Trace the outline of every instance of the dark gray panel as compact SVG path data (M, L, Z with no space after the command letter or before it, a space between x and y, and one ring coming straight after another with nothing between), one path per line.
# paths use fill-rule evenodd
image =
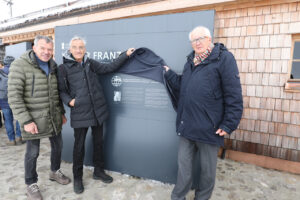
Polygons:
M147 79L116 73L98 77L104 88L110 112L109 120L105 124L105 161L107 169L133 175L172 183L176 182L178 138L175 132L175 124L176 114L162 84ZM58 64L62 62L62 54L68 47L69 40L76 34L87 38L87 50L91 58L101 61L110 61L112 55L116 55L130 47L147 47L163 58L170 67L180 73L186 60L186 56L191 50L188 34L195 26L202 25L208 27L213 35L214 19L214 11L193 12L118 20L59 27L55 28L55 53ZM63 133L64 143L63 156L64 160L72 161L73 131L69 126L64 126ZM92 165L91 140L91 133L87 135L85 164ZM123 82L120 86L113 85L111 81L117 77Z
M7 55L14 56L16 59L20 57L26 50L31 49L32 49L32 43L30 42L21 42L23 43L13 44L15 45L10 45L5 47L5 55Z

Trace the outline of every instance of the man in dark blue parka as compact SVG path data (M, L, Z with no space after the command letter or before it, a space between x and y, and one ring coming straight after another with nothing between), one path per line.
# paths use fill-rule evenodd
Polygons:
M193 161L196 155L199 155L200 166L198 169L200 174L199 179L199 184L195 190L195 200L206 200L210 198L214 187L215 181L217 158L219 147L224 145L224 136L233 132L237 127L240 121L242 115L243 105L241 88L239 74L234 56L229 52L223 44L218 43L212 44L210 31L205 27L197 27L190 32L189 37L193 50L187 58L182 75L178 75L167 66L165 66L166 72L164 76L173 89L179 91L179 98L176 123L176 129L177 133L180 137L178 157L178 171L177 182L172 192L171 197L172 200L184 200L186 195L191 187L193 178L192 175Z

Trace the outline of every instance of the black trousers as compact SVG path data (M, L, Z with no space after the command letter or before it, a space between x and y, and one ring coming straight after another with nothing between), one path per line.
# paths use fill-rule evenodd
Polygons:
M2 122L2 114L0 112L0 127L1 129L3 125Z
M88 126L84 128L74 128L74 135L75 139L73 151L73 173L74 179L82 179L83 173L83 164L85 152L85 143L86 135L88 130ZM103 151L103 125L101 124L102 125L92 126L93 148L93 162L95 169L99 170L103 170L104 166Z

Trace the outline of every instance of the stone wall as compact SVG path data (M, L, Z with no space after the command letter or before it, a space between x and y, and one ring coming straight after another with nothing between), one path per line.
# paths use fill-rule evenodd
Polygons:
M300 3L286 3L282 3L277 5L260 6L244 8L232 8L232 10L217 11L215 21L215 41L224 43L235 56L240 73L244 104L244 110L242 119L238 129L226 139L226 148L234 150L268 156L300 162L300 93L289 93L284 91L284 86L289 77L292 42L292 36L295 34L300 34Z

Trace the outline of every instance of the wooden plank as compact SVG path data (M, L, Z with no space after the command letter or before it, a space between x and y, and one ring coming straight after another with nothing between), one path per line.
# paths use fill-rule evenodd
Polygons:
M299 160L296 162L274 158L258 155L241 152L229 150L226 150L226 158L240 162L243 162L267 168L272 169L289 172L291 173L300 174L300 164Z

